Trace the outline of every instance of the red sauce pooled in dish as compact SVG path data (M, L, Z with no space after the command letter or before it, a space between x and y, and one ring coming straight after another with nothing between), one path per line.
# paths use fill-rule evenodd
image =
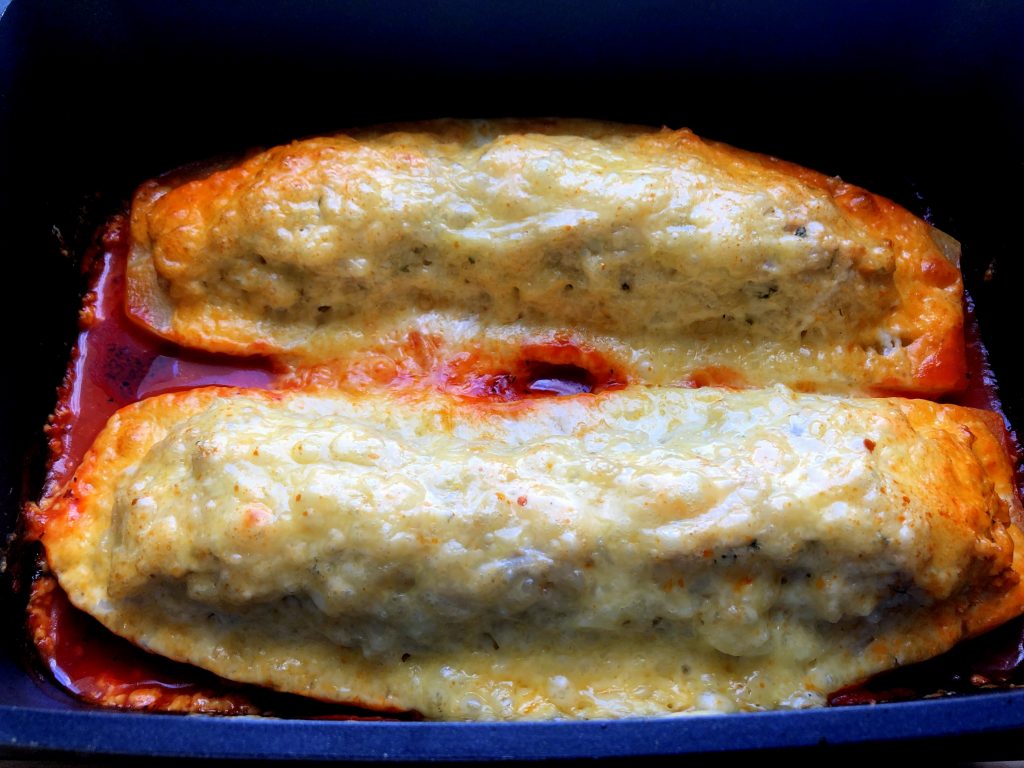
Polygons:
M51 462L44 492L49 493L67 481L110 416L119 408L154 394L208 385L285 389L382 384L397 387L433 387L471 402L506 402L541 397L578 395L622 388L629 382L616 366L595 350L575 344L569 334L525 346L510 360L489 360L472 353L447 354L438 341L412 333L404 345L367 354L358 361L290 369L269 359L205 354L183 349L135 325L124 313L125 269L129 241L127 219L117 216L108 227L92 267L92 289L85 302L77 346L50 426ZM227 714L266 713L290 717L380 719L380 714L233 683L194 667L154 656L119 638L72 605L52 576L41 576L33 584L29 615L29 629L43 661L60 684L76 695L96 703L140 709L220 712ZM935 660L881 675L869 682L834 694L829 703L840 705L918 697L939 690L966 690L1009 680L1024 660L1024 622L1023 618L966 644ZM1002 413L996 387L969 303L966 322L969 386L954 402ZM684 384L688 386L745 386L741 374L718 368L696 372ZM37 538L47 521L42 513L31 505L27 514L28 538ZM1008 431L1006 437L1009 450L1016 452L1016 441Z
M68 479L108 419L121 407L155 394L213 384L244 387L267 388L275 382L276 374L267 360L207 355L183 349L160 339L130 321L124 311L125 271L128 243L127 221L117 217L103 236L103 252L92 262L92 289L88 295L81 319L82 328L70 368L60 394L60 402L49 430L52 441L53 457L48 476L48 485L59 485Z

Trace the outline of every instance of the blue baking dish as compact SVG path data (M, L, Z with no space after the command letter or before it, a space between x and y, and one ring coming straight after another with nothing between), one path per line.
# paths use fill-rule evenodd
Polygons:
M1018 249L1024 141L1024 5L972 2L845 3L715 1L569 4L530 0L504 6L472 2L297 1L136 3L125 0L0 0L0 236L8 274L0 314L6 342L0 401L0 534L15 532L20 504L38 494L45 448L42 432L69 355L84 283L79 261L98 223L123 204L137 182L189 161L352 125L443 116L566 115L692 127L697 133L835 174L894 199L963 241L966 279L1011 424L1024 419L1024 384L1017 358L1021 267ZM24 571L14 550L5 558L0 603L0 755L124 755L384 761L742 755L762 748L812 758L931 753L947 759L1024 759L1024 690L1005 690L911 702L819 710L607 722L493 724L290 720L137 714L95 709L73 700L35 667L22 624Z

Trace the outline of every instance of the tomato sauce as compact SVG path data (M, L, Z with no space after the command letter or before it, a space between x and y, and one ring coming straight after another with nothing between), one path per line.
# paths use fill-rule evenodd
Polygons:
M446 371L445 389L466 399L508 401L541 397L574 395L620 389L626 385L626 379L597 351L582 347L565 338L554 337L551 341L524 345L519 357L511 364L496 370L488 370L488 366L471 366L460 372Z
M125 265L127 254L127 222L119 217L113 221L104 234L102 252L91 261L91 290L87 296L81 316L81 330L70 367L60 393L60 402L49 427L52 460L48 477L48 487L61 485L66 481L111 415L122 407L143 398L164 392L211 384L263 388L273 385L276 375L270 362L262 359L228 358L191 352L164 341L131 322L124 313Z
M125 273L128 244L127 218L115 217L105 231L101 247L91 256L91 288L83 306L80 335L48 431L51 455L44 496L56 492L71 476L109 417L123 406L160 393L208 385L287 389L376 385L435 388L467 401L505 402L543 397L579 395L623 388L629 380L610 359L563 334L523 347L507 359L486 359L474 353L451 353L437 340L414 333L394 348L367 352L359 361L295 368L269 358L205 354L181 348L132 323L124 311ZM380 719L380 714L233 683L191 666L156 657L109 632L95 620L73 607L54 579L44 572L33 583L29 609L29 631L44 663L58 683L75 695L98 704L164 711L199 711L232 714L270 713L284 717L355 718ZM831 704L839 705L920 697L939 691L963 691L1012 682L1024 662L1024 622L1023 618L968 643L935 660L881 675L868 683L833 694ZM968 387L954 402L1002 413L996 386L969 302L967 315ZM717 368L694 373L687 386L744 386L738 372ZM40 509L30 504L26 513L26 539L38 539L47 521ZM1006 429L1007 445L1016 451L1015 437ZM387 717L415 717L415 713L393 713Z

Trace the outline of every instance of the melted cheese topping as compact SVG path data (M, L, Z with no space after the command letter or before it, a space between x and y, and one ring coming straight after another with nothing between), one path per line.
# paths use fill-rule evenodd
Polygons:
M68 488L45 503L52 518L44 537L50 564L71 599L113 630L148 648L232 678L322 698L460 719L615 716L819 705L827 693L889 667L927 658L1021 610L1019 531L1009 523L1016 506L1011 467L983 412L918 400L844 400L777 389L754 392L630 388L626 391L498 404L471 404L437 394L280 394L210 389L160 396L123 409L110 421Z
M185 183L155 181L140 188L133 205L129 311L158 332L186 346L237 353L286 354L303 363L348 356L404 340L410 329L441 340L456 350L492 345L520 347L572 328L578 343L604 350L631 378L650 383L675 383L711 365L729 368L750 386L784 382L800 388L838 391L886 389L937 395L964 385L961 292L957 244L895 205L851 185L785 163L700 140L694 134L580 121L462 123L450 121L312 139L269 150L231 168Z

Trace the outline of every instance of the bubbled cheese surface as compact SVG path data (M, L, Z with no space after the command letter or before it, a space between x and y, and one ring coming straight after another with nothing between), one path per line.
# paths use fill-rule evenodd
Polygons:
M923 401L837 399L776 389L754 392L630 388L626 391L509 403L471 403L429 393L290 395L212 389L154 397L115 415L80 469L70 493L55 498L45 541L51 565L72 600L117 632L157 652L203 666L223 676L314 696L459 719L616 716L818 705L828 693L885 668L926 658L1014 613L1019 602L1014 549L1012 470L982 413Z
M457 351L485 344L519 345L571 330L578 342L604 350L636 381L674 384L710 366L726 366L752 385L783 383L821 391L893 390L937 394L963 386L961 285L956 244L897 206L854 186L773 159L702 141L691 133L582 121L443 121L294 142L191 182L158 181L142 186L133 204L129 299L134 316L178 343L216 351L283 354L302 362L327 360L403 339L410 330L440 339Z

